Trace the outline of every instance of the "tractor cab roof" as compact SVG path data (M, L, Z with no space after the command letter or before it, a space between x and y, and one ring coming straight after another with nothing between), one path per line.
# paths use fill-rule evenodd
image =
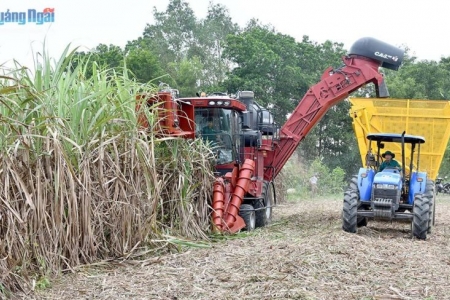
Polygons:
M381 142L388 142L401 143L402 139L402 134L390 133L377 133L375 134L369 134L367 135L367 139L374 141ZM425 138L421 136L407 135L406 133L404 136L404 142L410 144L421 144L425 143Z

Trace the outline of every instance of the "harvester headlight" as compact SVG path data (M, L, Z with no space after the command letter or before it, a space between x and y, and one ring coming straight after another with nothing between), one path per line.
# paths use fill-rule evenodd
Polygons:
M217 101L217 105L223 105L223 101Z
M375 186L379 189L395 189L396 187L396 185L390 184L378 184Z
M224 101L223 105L225 106L229 106L230 105L230 101Z
M207 104L211 105L215 105L217 103L215 101L211 101Z

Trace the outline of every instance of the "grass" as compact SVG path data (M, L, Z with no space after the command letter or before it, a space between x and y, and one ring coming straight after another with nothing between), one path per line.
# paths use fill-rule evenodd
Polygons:
M210 225L208 203L211 192L211 151L197 140L181 140L163 136L157 129L154 115L149 111L142 111L151 126L145 131L138 127L135 98L140 93L153 94L157 91L153 85L137 83L125 68L119 70L104 70L94 67L91 77L86 77L86 62L74 63L74 54L67 49L58 60L53 60L43 51L33 73L19 65L13 70L4 70L0 80L0 221L0 295L49 286L48 278L65 270L71 271L78 266L116 258L129 259L167 244L180 245L188 242L173 237L182 236L187 240L207 240ZM203 246L202 242L194 242L197 246ZM41 278L33 284L32 278Z

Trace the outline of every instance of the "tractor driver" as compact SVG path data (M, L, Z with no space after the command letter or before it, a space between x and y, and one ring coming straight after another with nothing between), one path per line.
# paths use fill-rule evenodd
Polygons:
M381 164L379 168L379 171L382 171L387 168L392 169L399 169L397 170L401 171L401 166L398 161L395 160L395 155L394 153L390 151L387 151L381 155L385 159Z

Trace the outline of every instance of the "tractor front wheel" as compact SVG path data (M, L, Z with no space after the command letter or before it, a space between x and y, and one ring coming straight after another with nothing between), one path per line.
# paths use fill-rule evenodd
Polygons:
M426 239L429 226L430 214L430 209L428 200L423 194L417 194L414 199L413 213L412 230L412 235L417 238L424 240Z
M243 219L246 225L245 230L248 231L253 231L255 228L256 220L255 211L253 206L248 204L242 204L239 211L239 214Z
M342 226L343 230L350 233L356 233L358 225L357 215L358 201L358 195L356 191L350 189L344 193L344 198L342 216L343 225Z

